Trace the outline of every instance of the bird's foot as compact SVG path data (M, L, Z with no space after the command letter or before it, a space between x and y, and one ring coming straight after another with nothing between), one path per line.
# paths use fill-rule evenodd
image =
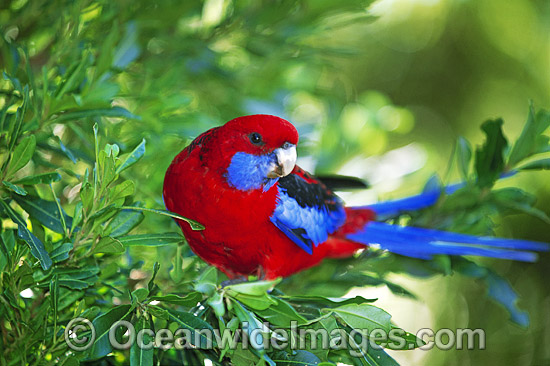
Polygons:
M224 288L228 286L246 282L249 282L247 277L245 276L239 276L232 279L224 281L221 282L221 288Z

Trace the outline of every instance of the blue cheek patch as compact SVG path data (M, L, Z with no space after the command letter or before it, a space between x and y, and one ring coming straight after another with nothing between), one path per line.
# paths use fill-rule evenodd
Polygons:
M232 159L225 176L229 185L241 191L248 191L258 189L263 187L264 192L270 189L278 180L278 178L272 179L266 177L273 162L276 162L276 158L274 154L266 155L255 155L242 152L237 152Z

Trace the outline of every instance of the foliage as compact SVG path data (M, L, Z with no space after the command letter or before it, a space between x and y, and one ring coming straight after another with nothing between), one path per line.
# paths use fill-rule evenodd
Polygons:
M340 299L352 286L385 286L398 295L415 296L386 277L395 272L423 276L456 271L488 282L490 295L505 306L516 323L527 325L526 314L517 307L515 294L507 282L476 261L443 256L429 263L370 250L350 259L329 262L278 283L259 281L221 286L226 277L194 257L170 217L185 220L198 231L201 224L162 210L161 183L167 161L201 131L244 111L286 114L276 106L284 100L296 111L301 103L325 110L330 122L320 128L319 115L303 109L301 129L320 136L318 145L308 140L301 152L317 154L323 161L318 170L331 171L358 151L373 153L382 149L366 142L383 135L408 131L390 128L389 120L398 114L403 127L411 117L409 111L392 105L377 92L366 92L349 104L344 95L334 95L311 81L320 74L329 85L341 82L327 60L348 55L348 50L317 46L315 41L346 23L371 21L363 1L351 1L338 6L325 2L266 2L261 4L218 2L163 2L156 8L147 2L113 3L99 1L53 2L45 1L10 1L2 11L9 20L3 27L1 96L0 101L1 201L0 269L1 273L0 316L2 364L51 364L72 365L91 360L136 364L170 363L203 364L206 358L217 364L283 364L304 365L339 362L357 365L392 365L396 362L382 350L370 348L359 357L351 357L348 349L332 350L275 351L261 347L247 349L216 345L210 351L200 342L182 350L112 350L105 336L111 324L125 318L139 330L179 326L194 333L201 329L237 329L244 321L272 336L271 330L262 328L264 320L286 329L293 320L302 328L334 330L337 326L349 334L354 328L395 328L390 315L365 298ZM523 133L511 148L502 132L502 120L487 121L483 126L487 141L474 152L465 138L458 141L456 151L457 165L466 185L449 195L438 184L426 186L442 193L437 205L421 212L410 212L386 219L474 234L493 234L495 216L524 212L548 222L546 214L534 207L534 197L516 187L494 188L497 178L518 170L548 169L548 159L531 159L550 150L545 132L550 124L550 113L531 107ZM66 327L75 316L91 319L98 333L93 347L83 352L70 351L64 340ZM357 140L357 116L377 119L372 125L362 126ZM416 347L422 343L409 334L405 348ZM374 113L384 107L393 117ZM348 143L338 143L335 133Z

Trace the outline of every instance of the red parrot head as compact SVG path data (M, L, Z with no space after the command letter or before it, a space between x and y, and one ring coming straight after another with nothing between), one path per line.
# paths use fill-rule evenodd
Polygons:
M296 163L296 145L298 141L298 133L295 127L289 122L281 118L269 115L252 115L237 118L230 121L216 131L215 137L216 141L215 146L220 147L211 153L218 155L210 161L217 161L222 174L229 185L243 191L248 191L262 188L265 192L282 177L291 173Z

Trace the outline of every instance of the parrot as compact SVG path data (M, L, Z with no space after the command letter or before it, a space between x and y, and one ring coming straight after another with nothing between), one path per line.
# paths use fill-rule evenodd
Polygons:
M416 258L429 259L436 255L471 255L531 262L536 260L538 251L548 251L548 243L523 240L470 235L421 227L405 226L387 223L381 218L434 205L441 191L429 190L415 196L362 206L348 206L321 180L296 165L299 136L296 128L286 120L275 116L258 114L240 117L206 131L197 137L176 156L166 171L163 188L163 198L167 210L196 221L204 226L204 230L196 230L182 220L177 221L192 251L207 263L216 267L231 279L246 278L251 275L267 280L285 277L317 265L326 258L345 258L373 245L393 253ZM460 188L459 183L445 188L448 194Z

